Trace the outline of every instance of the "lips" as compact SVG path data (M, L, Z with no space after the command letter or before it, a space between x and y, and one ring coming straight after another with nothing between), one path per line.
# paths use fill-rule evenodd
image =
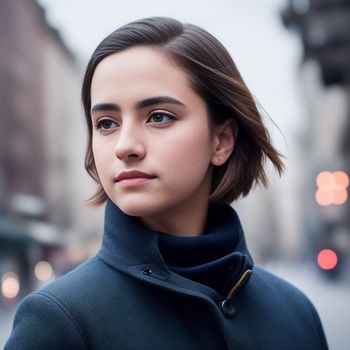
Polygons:
M129 171L120 173L115 179L115 182L119 182L124 180L133 179L152 179L156 177L153 175L138 171L134 170L133 171Z

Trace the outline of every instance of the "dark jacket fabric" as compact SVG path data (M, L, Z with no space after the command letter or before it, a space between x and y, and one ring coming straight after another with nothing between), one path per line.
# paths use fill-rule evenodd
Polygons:
M194 266L211 265L209 261L195 262L190 270L178 265L180 259L172 257L159 233L146 228L136 219L126 215L112 203L108 201L105 213L105 225L102 246L96 255L69 273L23 299L16 313L12 332L5 346L5 350L84 349L106 350L113 349L212 350L216 349L301 350L328 349L321 323L314 307L304 294L287 282L254 265L246 246L243 232L236 213L229 205L224 208L226 219L218 220L212 219L205 229L210 236L210 230L228 232L235 235L234 244L222 258L214 255L210 260L216 261L215 266L227 266L221 260L228 261L227 277L213 284L222 286L216 290L203 277Z
M160 253L169 269L170 270L189 279L206 285L212 288L223 296L228 295L229 292L245 272L248 278L254 265L253 260L248 252L242 227L237 213L228 205L211 204L208 209L208 213L204 231L202 235L193 237L189 236L177 236L160 232L158 238L158 246Z

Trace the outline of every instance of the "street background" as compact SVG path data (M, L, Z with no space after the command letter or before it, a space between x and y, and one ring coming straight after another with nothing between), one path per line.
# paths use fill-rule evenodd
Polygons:
M98 43L114 29L135 19L151 16L169 16L201 26L219 39L229 51L258 104L277 148L285 156L286 170L281 179L268 167L270 185L268 189L258 188L246 198L233 204L239 213L247 236L247 242L256 263L284 278L301 289L311 300L319 312L331 350L349 349L350 339L350 223L348 192L350 168L350 94L350 1L298 0L202 0L154 1L74 0L0 0L0 9L0 242L0 348L9 335L17 305L24 296L67 272L96 253L100 245L102 230L103 208L94 209L83 206L83 201L93 194L95 186L84 170L85 128L80 98L81 81L87 61Z

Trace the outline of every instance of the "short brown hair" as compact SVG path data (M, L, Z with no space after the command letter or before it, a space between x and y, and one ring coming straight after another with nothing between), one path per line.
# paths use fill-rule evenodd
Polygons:
M214 169L210 202L231 203L239 197L247 195L255 184L267 185L267 179L264 167L266 159L270 160L280 175L284 169L280 153L272 146L269 134L250 91L245 84L231 56L222 44L208 32L192 24L184 24L174 19L166 17L150 17L127 24L108 35L98 46L92 55L86 69L82 87L82 99L88 130L88 140L85 161L85 167L90 176L98 183L98 190L87 202L92 205L100 205L105 202L108 197L101 185L95 164L92 148L92 123L90 114L91 104L91 98L90 93L92 78L97 65L107 56L137 46L152 46L159 49L184 69L189 77L193 89L206 101L209 117L209 123L211 127L222 124L226 120L230 118L236 122L238 129L238 135L233 153L225 164Z

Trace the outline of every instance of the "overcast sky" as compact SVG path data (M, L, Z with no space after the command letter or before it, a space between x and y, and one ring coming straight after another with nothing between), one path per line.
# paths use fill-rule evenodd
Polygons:
M274 127L270 128L277 146L283 153L288 153L290 138L303 121L300 97L298 93L298 78L297 67L300 55L300 44L296 35L286 30L281 23L280 12L285 4L285 0L178 0L174 1L158 0L147 1L143 0L37 0L45 8L47 19L60 33L69 48L85 63L98 43L113 30L126 23L146 16L167 16L174 17L182 21L197 24L210 32L224 44L231 54L248 86L254 95L286 136L285 141Z

